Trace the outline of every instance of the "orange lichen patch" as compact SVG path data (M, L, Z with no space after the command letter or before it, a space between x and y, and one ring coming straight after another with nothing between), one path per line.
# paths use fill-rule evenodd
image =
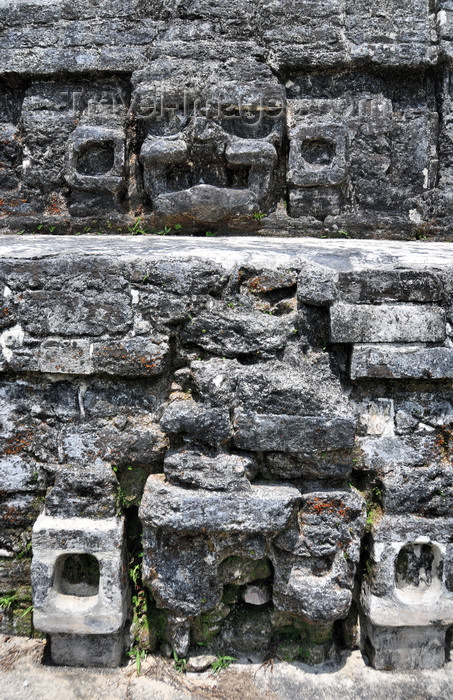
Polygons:
M453 432L451 428L446 428L444 425L440 430L436 436L435 443L435 447L437 448L439 457L443 463L451 463L453 456L452 452L453 442Z
M270 291L272 291L275 287L269 284L270 281L268 277L264 276L258 276L248 281L248 286L249 290L253 293L264 293Z
M332 515L344 519L350 519L351 509L345 506L342 500L338 499L327 500L323 500L318 497L315 497L308 502L304 511L318 515Z
M45 213L48 215L54 215L54 216L62 214L61 209L62 205L60 197L57 193L52 193L49 198L49 202L47 205Z
M7 455L15 455L27 450L30 446L32 442L33 432L32 430L28 430L22 435L9 437L4 440L4 446L3 453Z

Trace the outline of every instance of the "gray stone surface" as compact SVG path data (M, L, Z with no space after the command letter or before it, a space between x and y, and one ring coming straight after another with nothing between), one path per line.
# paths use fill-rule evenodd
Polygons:
M332 450L343 448L351 448L354 440L355 423L352 419L344 418L338 418L265 414L260 414L238 410L235 415L234 426L234 439L236 446L242 449L265 451L305 452L310 453L315 451Z
M419 345L400 346L396 345L358 345L354 346L351 364L351 379L377 378L408 379L448 379L453 377L453 358L452 349L448 347L426 347Z
M167 452L164 462L164 473L169 482L178 485L211 490L230 491L247 490L251 488L249 479L256 475L256 462L252 455L216 454L208 455L192 450L183 450Z
M121 540L98 530L122 508L125 512L135 558L131 564L135 580L143 553L142 582L150 590L149 631L142 634L136 606L133 630L142 646L182 657L204 642L210 652L229 655L255 648L263 657L276 637L278 654L320 665L354 643L376 664L438 666L446 661L438 643L449 645L453 555L450 538L453 395L444 366L426 358L448 358L451 341L451 288L453 257L447 245L320 240L136 237L93 237L0 237L0 276L6 313L0 335L2 370L0 378L0 592L20 591L20 604L0 616L1 629L23 630L30 591L30 529L43 506L53 524L43 531L35 528L33 575L37 625L44 627L42 607L44 599L75 598L74 610L49 608L47 622L58 637L56 661L70 655L81 664L89 661L86 649L103 648L106 634L121 635L132 611L122 607L116 622L98 610L97 643L80 609L95 595L93 582L70 582L55 557L120 555ZM340 344L328 341L328 318L340 308L349 310L347 332L383 332L380 315L386 316L388 340L370 343L344 335ZM371 347L395 374L355 375L356 357ZM101 571L123 606L130 600L108 556ZM403 356L408 368L412 351L419 357L408 375L394 381ZM118 664L122 642L111 638L112 654ZM360 588L361 639L355 623ZM72 635L87 636L84 652ZM131 599L141 601L140 581ZM408 340L415 333L425 333L424 340ZM95 155L83 155L87 169Z
M340 303L331 307L331 342L348 343L393 343L442 342L446 337L445 322L445 313L438 307L421 307L414 305L362 305L358 306Z
M159 475L151 475L147 482L141 506L141 518L145 525L155 528L162 528L174 531L201 531L215 533L225 532L258 533L276 532L285 528L288 523L300 497L299 491L291 486L256 485L249 491L227 494L201 490L188 491L179 487L166 484Z

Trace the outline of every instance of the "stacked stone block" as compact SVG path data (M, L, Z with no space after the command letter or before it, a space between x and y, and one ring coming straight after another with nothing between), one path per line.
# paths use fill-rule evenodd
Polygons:
M283 656L319 664L336 656L343 638L354 644L354 610L359 607L363 650L377 668L439 667L445 662L451 625L451 440L453 394L440 364L428 366L433 352L450 352L450 293L452 262L447 248L424 247L426 266L417 262L417 244L402 253L400 247L326 242L200 241L179 238L132 241L124 256L120 237L102 241L83 238L91 254L79 255L79 239L65 240L60 254L45 247L27 253L28 238L18 239L1 263L4 303L1 389L5 408L3 462L24 494L33 488L22 463L37 473L42 495L49 483L44 509L33 529L35 626L51 635L55 662L119 664L131 615L128 601L123 510L129 530L143 526L143 579L150 592L150 623L163 651L185 657L200 641L218 653L273 650ZM392 351L417 352L424 362L412 365L410 377L395 375ZM12 582L11 561L24 587L30 581L11 544L2 562L2 576ZM378 373L358 374L356 358L364 351L382 354ZM12 523L18 535L22 520Z
M57 472L54 486L47 496L45 509L33 525L33 559L31 575L33 588L34 627L50 636L52 661L56 664L74 666L117 666L121 663L127 644L127 622L130 618L127 573L127 557L125 546L124 518L116 517L116 481L113 471L107 466L88 469L69 465Z

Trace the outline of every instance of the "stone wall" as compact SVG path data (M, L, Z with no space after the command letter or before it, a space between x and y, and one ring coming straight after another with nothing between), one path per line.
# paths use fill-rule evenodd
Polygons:
M451 239L452 230L452 101L453 11L449 0L332 0L326 4L305 0L221 0L175 0L171 3L140 0L91 1L35 0L1 0L0 11L0 230L35 233L217 233Z
M453 569L452 474L453 374L452 313L453 255L448 244L243 239L46 237L23 236L0 239L1 323L0 629L24 632L29 626L32 582L35 627L51 636L53 660L58 663L115 665L129 646L185 657L200 650L222 654L259 653L316 664L335 658L339 651L359 645L377 669L441 667L449 656L453 623Z

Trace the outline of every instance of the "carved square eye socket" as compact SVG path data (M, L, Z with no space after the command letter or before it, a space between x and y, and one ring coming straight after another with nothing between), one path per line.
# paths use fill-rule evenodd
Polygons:
M61 556L56 562L55 571L55 587L60 594L81 597L97 596L99 590L99 584L100 574L99 561L92 555L85 553L75 553Z
M112 170L114 164L115 150L114 142L103 142L88 145L81 149L77 157L77 163L76 168L78 173L84 175L94 176L106 174Z
M441 569L436 550L431 544L408 544L401 549L398 555L396 563L396 585L398 589L415 588L421 590L429 589L436 580L441 577Z
M301 147L301 154L305 161L311 164L323 166L326 166L331 164L336 154L336 144L332 141L321 138L316 139L307 139L302 142Z

